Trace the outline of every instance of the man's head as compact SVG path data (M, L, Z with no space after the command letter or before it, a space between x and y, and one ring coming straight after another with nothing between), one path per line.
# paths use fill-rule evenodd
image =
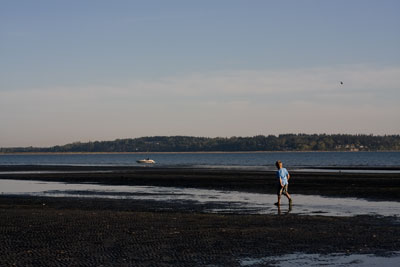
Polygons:
M281 169L282 167L282 163L279 159L278 162L277 160L275 164L278 169Z

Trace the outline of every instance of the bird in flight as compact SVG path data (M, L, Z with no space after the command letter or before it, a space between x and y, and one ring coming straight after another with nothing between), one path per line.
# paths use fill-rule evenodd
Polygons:
M340 84L343 85L343 81L340 81Z

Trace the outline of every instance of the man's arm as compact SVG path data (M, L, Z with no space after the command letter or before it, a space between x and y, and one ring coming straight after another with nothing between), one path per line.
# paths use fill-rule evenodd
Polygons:
M279 179L281 187L285 187L284 186L282 182L282 178L280 177Z
M287 177L288 182L290 178L290 174L288 172Z

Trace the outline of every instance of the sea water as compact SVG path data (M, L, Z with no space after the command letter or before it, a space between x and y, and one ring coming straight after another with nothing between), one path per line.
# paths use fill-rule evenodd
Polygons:
M150 158L156 161L156 166L165 167L241 167L264 168L274 168L274 164L276 160L282 160L286 167L346 167L350 166L361 167L383 167L396 168L400 169L400 152L259 152L255 153L113 153L91 154L0 154L0 165L70 165L93 166L139 166L136 160L146 158Z

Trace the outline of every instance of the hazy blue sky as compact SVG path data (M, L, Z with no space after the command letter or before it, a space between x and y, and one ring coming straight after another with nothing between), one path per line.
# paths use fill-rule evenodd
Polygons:
M247 136L286 133L331 133L400 134L400 0L350 0L236 1L232 0L190 1L114 1L0 0L0 147L15 146L47 146L78 141L110 140L121 138L160 135L227 136Z

